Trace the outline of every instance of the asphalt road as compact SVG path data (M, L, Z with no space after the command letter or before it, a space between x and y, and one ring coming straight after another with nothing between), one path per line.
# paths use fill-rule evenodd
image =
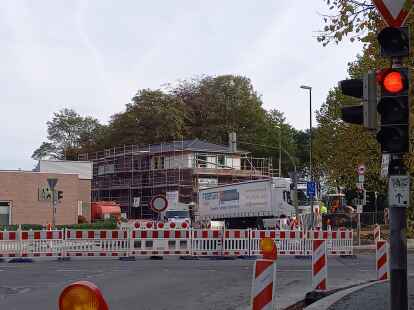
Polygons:
M0 263L0 309L17 310L29 309L34 310L56 309L58 295L65 285L75 280L90 280L101 288L111 310L167 310L216 310L248 309L250 294L253 261L240 259L232 260L182 260L171 258L156 261L143 258L135 261L103 260L86 260L82 259L65 262L49 261L39 261L29 264ZM296 259L292 257L283 257L278 260L277 284L278 304L279 310L301 299L311 288L311 259ZM375 279L375 255L360 255L357 259L328 257L328 287L333 288L340 287ZM409 258L410 266L414 268L414 259Z

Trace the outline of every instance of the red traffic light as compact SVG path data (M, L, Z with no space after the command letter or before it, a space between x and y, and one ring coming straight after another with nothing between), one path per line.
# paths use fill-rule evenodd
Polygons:
M397 94L407 89L408 87L407 78L403 72L397 70L389 69L384 69L386 70L382 70L377 73L377 79L379 83L380 83L385 91L391 94Z

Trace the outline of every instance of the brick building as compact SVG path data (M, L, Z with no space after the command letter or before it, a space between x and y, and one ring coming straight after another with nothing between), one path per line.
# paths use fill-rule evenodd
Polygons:
M38 167L33 171L0 171L0 225L15 224L40 224L44 225L52 222L53 212L50 199L44 193L49 193L47 178L57 178L58 182L55 190L63 192L63 198L57 203L56 220L56 224L74 224L78 222L78 215L83 215L90 221L91 179L91 166L89 163L89 176L87 171L88 163L82 163L74 164L73 162L57 161L40 161Z

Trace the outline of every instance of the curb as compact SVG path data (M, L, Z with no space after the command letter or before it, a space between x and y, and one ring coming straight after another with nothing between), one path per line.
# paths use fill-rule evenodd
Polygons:
M331 306L346 296L353 293L354 292L367 287L377 284L383 283L388 281L389 280L384 280L382 281L374 281L343 290L341 290L337 292L327 296L312 304L303 309L306 310L326 310Z

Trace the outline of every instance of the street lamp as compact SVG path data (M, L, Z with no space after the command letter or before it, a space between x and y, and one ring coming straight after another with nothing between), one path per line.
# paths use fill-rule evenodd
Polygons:
M312 88L311 86L301 85L300 88L304 89L309 91L309 115L310 127L310 131L309 136L310 134L309 149L309 165L310 181L313 182L312 160ZM313 196L311 196L311 213L312 229L314 225L314 219L313 200Z

